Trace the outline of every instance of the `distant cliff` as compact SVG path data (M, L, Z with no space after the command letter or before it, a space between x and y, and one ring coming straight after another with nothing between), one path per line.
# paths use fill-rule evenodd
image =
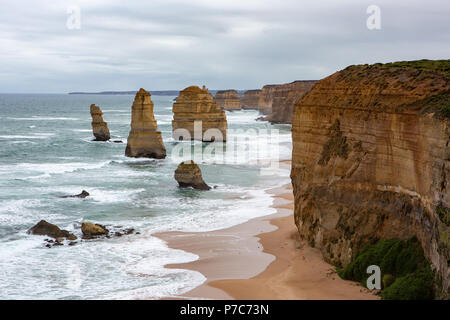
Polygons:
M220 91L217 91L217 92L214 97L215 102L223 109L226 110L239 110L242 108L242 104L238 93L236 90L224 90Z
M258 109L259 96L261 92L261 90L257 89L259 90L249 90L244 93L241 99L242 105L242 109Z
M450 176L450 132L449 127L450 105L450 60L437 61L419 61L384 64L351 66L320 81L301 99L296 103L292 127L293 148L291 177L295 195L295 221L301 236L308 240L310 244L321 249L326 260L334 264L345 266L352 260L359 249L367 243L373 243L381 239L418 237L426 256L442 281L441 296L448 296L449 274L449 263L450 185L447 180Z
M272 105L270 114L262 119L268 121L272 123L282 123L287 124L292 123L294 108L295 103L315 85L317 81L307 81L295 81L291 83L276 86L268 90L271 94Z

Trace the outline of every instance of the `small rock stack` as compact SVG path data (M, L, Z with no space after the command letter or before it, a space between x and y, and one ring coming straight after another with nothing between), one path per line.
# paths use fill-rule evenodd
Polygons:
M110 132L109 130L106 121L105 123L102 116L102 112L100 108L94 104L91 104L90 109L90 111L92 119L92 124L93 132L95 139L95 141L108 141L110 138Z
M195 189L204 190L210 190L211 188L203 180L201 171L198 165L191 160L182 162L178 165L174 176L176 180L181 188L191 187Z

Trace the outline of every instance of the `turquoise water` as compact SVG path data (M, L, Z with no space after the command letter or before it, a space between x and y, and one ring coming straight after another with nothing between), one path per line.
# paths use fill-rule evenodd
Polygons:
M205 182L216 188L206 192L189 189L179 189L173 175L178 163L171 154L172 149L180 145L189 146L200 156L208 144L173 141L171 137L172 104L175 97L151 96L155 106L155 115L169 156L163 160L125 158L126 139L130 128L131 105L134 97L129 95L16 95L0 94L0 299L116 299L153 298L181 293L201 284L205 279L200 273L186 270L164 269L165 264L196 260L198 256L178 250L168 249L164 242L152 236L154 232L175 230L190 231L204 231L228 227L271 212L272 198L264 190L286 183L288 172L279 169L267 174L261 174L263 165L255 160L271 158L270 150L278 149L282 160L290 157L290 127L285 125L272 126L267 123L254 121L258 116L256 111L227 112L229 138L224 150L225 156L232 154L235 146L245 146L240 141L233 146L233 139L247 138L251 145L259 141L265 150L243 152L249 157L236 163L216 163L209 159L199 159ZM27 235L26 231L42 218L80 236L80 222L87 221L113 226L133 227L141 233L117 238L83 241L75 246L62 246L49 249L44 247L43 237ZM93 141L89 108L93 102L102 109L113 140L124 140L123 144ZM92 195L85 199L61 199L61 195L80 193L84 188ZM278 140L266 140L272 128L279 131ZM234 128L242 131L233 133Z

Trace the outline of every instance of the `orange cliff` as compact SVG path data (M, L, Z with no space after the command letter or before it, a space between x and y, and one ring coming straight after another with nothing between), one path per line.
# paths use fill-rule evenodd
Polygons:
M242 109L258 109L259 96L262 90L258 89L256 90L249 90L244 93L242 99L241 98L242 105Z
M216 92L214 99L217 104L223 109L232 111L233 110L241 110L242 106L242 104L240 100L238 92L235 90L222 90L224 91L220 91Z
M198 140L207 142L216 141L226 141L227 137L227 121L225 112L216 104L212 96L206 88L201 89L196 86L191 86L181 91L174 104L172 109L173 113L172 130L172 135L175 140Z
M154 106L151 98L151 94L145 90L141 88L136 94L132 107L131 130L129 134L125 155L129 157L143 157L161 159L166 157L166 150L162 139L161 132L157 130L157 124L155 119L153 110Z
M441 61L445 68L434 68L432 63L409 62L403 63L351 66L320 81L300 100L296 102L292 127L293 148L291 177L295 196L295 220L300 235L312 245L321 249L325 260L331 263L344 266L350 262L361 247L371 241L394 238L406 239L415 236L419 239L428 260L442 281L441 296L448 297L449 271L449 241L450 185L446 182L450 174L450 142L449 117L450 61Z

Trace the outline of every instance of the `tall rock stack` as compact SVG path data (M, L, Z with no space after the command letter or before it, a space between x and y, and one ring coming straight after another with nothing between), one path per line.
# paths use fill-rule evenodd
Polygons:
M407 239L414 236L420 241L426 257L442 281L441 294L445 296L449 287L450 233L450 184L447 180L450 176L450 60L437 61L417 61L386 64L351 66L318 82L295 106L292 128L293 151L291 176L295 201L295 220L300 235L321 250L326 260L337 265L346 266L364 245L383 239Z
M173 106L173 119L172 123L173 137L176 141L185 139L205 141L205 142L218 141L226 141L227 133L227 122L225 113L215 102L212 96L206 88L202 89L196 86L191 86L181 91L179 96Z
M215 101L219 106L220 107L225 110L241 110L242 106L239 96L238 92L235 90L225 90L223 91L218 91L215 95L214 99Z
M294 108L295 103L313 87L318 81L312 80L302 80L276 86L273 90L272 97L272 103L271 114L261 119L273 123L288 124L292 123L293 114Z
M108 128L107 123L103 121L102 112L100 108L94 104L91 104L90 109L90 111L92 119L92 124L93 134L95 138L95 141L108 141L110 138L110 132Z
M125 155L129 157L143 157L161 159L166 157L166 150L162 139L161 132L157 130L157 124L154 115L153 108L154 106L149 92L141 88L136 94L132 107L132 111L131 130L128 139Z
M261 90L257 89L259 90L249 90L245 92L242 98L242 109L258 109L259 96L261 92Z

